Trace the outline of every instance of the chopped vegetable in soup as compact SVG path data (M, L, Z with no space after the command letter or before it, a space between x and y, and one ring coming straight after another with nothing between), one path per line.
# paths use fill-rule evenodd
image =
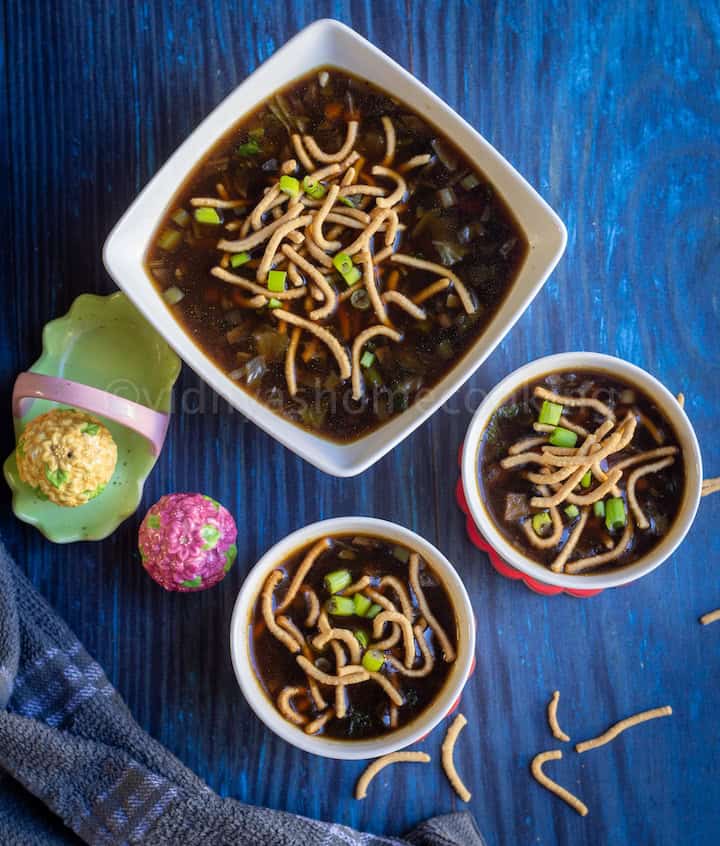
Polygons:
M570 371L551 374L522 388L494 413L482 438L479 455L479 480L484 501L498 529L523 553L559 573L577 574L592 573L631 564L653 549L668 532L679 511L684 492L684 464L676 433L651 398L638 388L600 372Z
M208 154L179 191L153 239L147 258L147 270L189 336L240 386L282 416L337 442L354 440L403 411L449 372L481 335L508 292L524 260L528 246L522 231L487 179L437 129L388 94L341 71L329 69L300 80L240 121Z
M249 623L252 664L265 692L283 716L309 734L319 734L343 740L368 739L407 725L431 704L443 688L457 653L457 626L451 602L442 584L417 553L377 537L360 535L325 538L298 551L268 576Z

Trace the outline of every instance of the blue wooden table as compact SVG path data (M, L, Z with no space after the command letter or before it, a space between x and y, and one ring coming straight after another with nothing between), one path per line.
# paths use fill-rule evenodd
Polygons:
M94 0L4 0L2 23L2 306L0 320L1 453L13 446L8 400L14 376L38 357L42 324L65 311L80 292L113 289L101 263L101 246L111 226L156 169L205 114L291 35L319 16L345 20L419 77L480 130L534 184L568 224L568 253L539 297L475 378L421 429L371 470L353 480L338 480L319 474L232 411L185 368L167 445L148 486L142 510L104 543L54 547L11 515L5 490L0 531L30 577L103 665L141 724L223 795L395 835L430 815L460 807L438 766L397 768L360 803L351 796L361 765L313 758L277 740L249 711L234 680L227 646L230 611L245 573L265 549L290 531L319 518L357 513L380 516L409 526L437 544L458 567L478 611L477 668L461 703L470 724L458 745L458 766L474 794L470 805L489 844L708 844L720 841L720 626L699 627L697 616L720 605L720 496L705 500L689 537L671 561L639 583L586 600L539 596L495 574L467 539L453 498L457 450L478 397L510 370L539 355L576 348L614 353L647 368L675 391L683 390L703 447L707 475L720 474L717 422L720 381L720 12L708 2L449 2L315 2L259 3L198 0L117 3ZM239 562L220 587L194 596L168 596L143 573L134 542L143 510L165 492L198 490L221 499L239 519ZM560 688L562 723L575 740L593 736L620 717L669 702L674 717L637 728L609 746L580 757L570 750L549 772L583 798L591 812L584 820L530 779L528 763L537 752L557 746L545 726L544 707L553 689ZM442 730L424 742L437 761Z

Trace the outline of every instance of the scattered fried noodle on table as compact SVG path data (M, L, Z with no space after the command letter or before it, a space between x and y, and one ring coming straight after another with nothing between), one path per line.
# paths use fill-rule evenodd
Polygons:
M543 765L548 761L555 760L561 760L563 756L561 750L554 750L541 753L535 756L531 764L531 770L532 774L539 784L547 789L556 795L568 804L582 816L588 815L588 807L578 798L545 775L542 769Z
M576 752L581 753L601 747L611 741L625 730L650 720L672 715L672 709L669 705L638 713L615 724L602 734L589 740L576 744Z
M463 728L467 725L467 721L463 714L458 714L448 730L442 745L442 764L446 774L452 786L462 801L466 803L470 801L471 795L458 774L454 762L454 748L458 737Z
M356 785L356 799L361 800L367 797L367 790L373 778L383 769L391 764L404 762L429 763L431 760L430 756L423 752L396 752L384 756L373 761L362 774Z
M555 690L547 707L548 722L552 733L555 738L565 742L569 742L570 738L559 726L557 715L557 711L560 695L559 691Z
M700 617L700 624L707 625L716 622L720 621L720 608Z

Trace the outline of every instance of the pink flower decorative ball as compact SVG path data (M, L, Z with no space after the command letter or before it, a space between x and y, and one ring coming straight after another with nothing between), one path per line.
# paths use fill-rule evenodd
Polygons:
M226 508L210 497L199 494L171 494L164 496L149 509L139 529L139 548L143 565L151 577L168 591L192 592L207 589L221 581L234 563L237 553L237 528L233 518Z

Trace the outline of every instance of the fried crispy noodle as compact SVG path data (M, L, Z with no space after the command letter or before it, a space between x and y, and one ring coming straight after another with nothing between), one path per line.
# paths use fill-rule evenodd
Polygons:
M534 395L542 399L550 401L563 406L574 407L589 407L594 409L604 416L612 420L615 419L614 413L607 405L594 398L579 398L566 396L557 394L541 386L536 386L534 390Z
M345 173L342 178L340 182L340 186L343 187L353 184L356 177L356 171L354 167L350 167Z
M579 485L586 471L590 466L590 464L580 466L558 490L550 496L532 497L530 501L531 506L537 508L549 508L561 504L577 485Z
M390 247L394 244L397 234L400 229L400 225L397 212L393 209L389 209L388 221L384 241L385 247Z
M720 621L720 609L716 610L708 613L699 618L702 625L708 625L715 622Z
M294 708L291 701L293 697L307 692L303 687L285 687L278 696L276 704L278 709L285 719L294 724L300 726L305 725L308 721L307 716L298 713Z
M297 351L302 331L299 327L295 327L292 332L285 359L285 376L289 393L293 398L297 393L296 360Z
M367 575L363 575L363 576L343 590L339 591L340 594L344 596L349 596L362 591L371 584L371 578Z
M392 684L386 676L379 672L368 671L368 674L371 680L378 684L383 689L390 699L392 703L398 707L401 707L404 703L404 699L400 693Z
M331 629L316 636L313 641L313 646L321 652L330 641L335 640L344 643L348 650L352 664L359 664L362 658L362 652L360 644L356 637L349 629L341 628L331 628Z
M635 486L639 478L645 475L658 472L674 464L674 457L669 457L647 465L641 466L630 473L627 480L626 491L628 503L634 515L638 528L643 529L649 528L649 523L638 502L635 490Z
M388 196L380 197L376 200L376 205L380 208L389 208L402 200L407 190L407 184L404 178L396 171L382 165L374 165L371 172L375 176L381 176L391 179L396 182L396 187Z
M540 537L535 531L532 525L532 518L530 517L524 520L521 524L522 529L531 545L539 549L549 549L555 547L560 542L563 531L563 522L556 507L551 507L549 511L552 522L553 529L551 533L548 537Z
M578 753L583 753L600 747L611 741L624 731L647 721L672 715L673 711L669 705L638 713L615 724L602 734L589 740L576 744L575 748Z
M397 169L399 173L406 173L411 170L428 164L431 160L432 156L429 154L422 154L413 157L402 164Z
M340 174L342 171L341 165L337 163L332 163L309 174L309 179L318 182L323 180L332 178Z
M308 610L307 616L304 622L304 626L307 628L314 628L317 624L320 611L320 604L316 592L311 587L307 586L302 589L302 592L306 599Z
M305 578L319 556L331 546L331 542L329 538L323 538L313 545L306 555L296 571L289 587L282 601L276 606L275 613L282 613L291 605Z
M589 514L589 508L583 508L580 512L580 516L578 521L573 528L565 544L559 554L550 565L550 569L554 572L563 572L565 565L578 543L586 525Z
M372 588L367 588L362 592L375 603L379 605L385 610L397 612L398 610L394 603L385 596Z
M262 614L269 631L284 645L294 654L301 651L301 646L296 640L277 624L273 612L272 603L274 590L284 577L280 570L274 570L266 581L261 596Z
M335 709L331 707L321 713L315 720L306 724L304 731L308 734L315 734L323 728L329 720L335 716Z
M350 378L352 371L350 361L344 349L337 339L326 329L293 313L277 308L272 311L274 317L305 329L313 334L326 344L336 359L338 364L341 378L346 379Z
M373 619L373 637L376 639L381 636L386 623L396 623L401 629L404 644L405 656L405 666L410 669L414 663L415 655L415 648L414 637L411 623L405 615L395 611L382 611Z
M607 477L606 481L599 485L587 494L573 494L573 503L579 505L589 505L603 498L608 492L612 491L623 474L622 470L613 468L610 472Z
M547 707L547 714L549 726L554 737L564 742L569 742L570 738L559 726L557 715L557 711L560 695L559 691L553 691L552 697Z
M431 673L434 667L434 658L428 646L424 636L424 629L417 625L412 628L414 633L424 660L423 666L416 668L406 668L403 663L393 656L388 656L386 660L400 673L408 677L415 678L425 677Z
M539 784L556 795L568 804L582 816L586 816L588 812L587 806L575 796L545 775L542 768L545 763L552 760L561 760L563 756L561 750L553 750L537 754L531 764L531 771L533 776Z
M336 673L339 676L345 675L347 670L353 671L345 666L347 662L345 653L340 642L336 640L331 640L330 643L335 657ZM335 708L336 714L339 719L343 719L346 715L347 711L347 699L344 684L338 684L335 688ZM325 631L331 631L329 623Z
M574 561L565 566L565 572L569 574L576 574L586 569L598 567L611 562L617 559L624 553L630 542L634 533L634 527L632 519L628 516L628 521L622 536L618 542L610 552Z
M318 628L320 632L324 632L329 631L331 627L329 623L327 612L323 609L321 609L318 616L317 623Z
M297 267L294 263L290 262L289 261L287 273L291 283L296 287L302 287L305 285L305 281L302 277Z
M286 244L282 248L285 255L305 273L317 286L325 298L325 302L323 306L311 312L309 316L313 320L319 320L328 317L334 310L337 304L337 296L335 291L327 281L324 275L315 267L290 246Z
M360 220L346 215L343 210L342 212L338 211L331 211L326 218L326 222L338 224L339 235L346 228L361 230L365 228L365 224ZM335 229L333 226L332 233ZM330 239L330 234L328 236ZM332 237L337 237L333 235Z
M453 284L454 288L464 307L467 313L474 313L476 308L472 298L468 290L458 276L442 265L432 262L427 261L403 254L396 253L391 256L391 261L408 266L426 270L437 273L441 277L450 279ZM417 305L418 299L414 298Z
M360 253L361 261L363 264L363 282L377 319L383 324L387 324L389 320L384 304L378 292L375 277L374 266L372 256L368 250L364 250Z
M381 593L369 587L363 591L364 595L387 611L394 612L399 612L394 603ZM391 634L385 639L374 644L372 648L382 651L393 648L399 641L402 635L400 627L393 623Z
M517 442L508 449L508 455L516 455L521 454L538 446L547 444L547 438L543 437L530 437Z
M333 209L333 213L339 216L341 215L346 218L353 218L357 222L368 224L371 219L369 214L357 208L352 208L344 206L340 206L336 205Z
M306 654L306 649L307 645L305 636L291 618L281 614L276 616L276 621L282 628L286 630L301 647L303 654Z
M429 763L431 760L430 756L423 752L395 752L376 759L371 763L363 773L357 783L356 788L355 799L360 800L365 799L367 795L367 790L374 777L386 767L392 764L406 762Z
M245 289L253 293L266 299L268 295L268 290L254 282L224 269L224 268L217 266L210 270L212 275L228 283ZM272 294L274 297L281 300L289 300L303 297L305 294L304 289L294 288Z
M403 294L395 290L385 291L381 298L384 303L391 303L397 305L414 318L418 320L424 320L427 315L426 311L417 305L410 299Z
M582 426L574 423L563 416L561 416L557 425L555 426L549 424L545 424L537 422L533 423L534 430L538 432L545 432L550 433L559 426L567 429L576 433L581 437L585 437L588 435L588 431Z
M315 169L315 165L305 149L302 139L299 134L293 133L291 136L292 143L298 158L303 168L307 173L311 173Z
M389 116L382 116L381 120L385 134L385 155L382 161L382 165L389 166L393 162L396 146L396 134L393 122Z
M363 669L354 668L354 672L343 675L332 675L325 673L317 668L314 664L302 655L298 655L296 659L301 668L309 675L316 679L319 682L330 686L355 684L367 681L370 677L368 673Z
M276 220L249 236L233 241L222 239L218 242L217 247L220 250L226 250L230 252L243 252L252 249L267 240L282 226L286 223L297 218L303 210L303 206L293 206L280 218Z
M422 289L418 294L413 297L414 304L419 305L438 293L445 291L451 284L451 280L447 278L442 278Z
M634 413L639 423L647 429L655 442L660 446L664 443L665 439L664 433L656 426L654 422L638 409L634 409Z
M235 200L212 198L214 197L197 197L190 200L190 204L195 207L208 207L224 209L233 209L242 207L246 205L247 201L239 199Z
M357 184L342 186L339 195L342 197L363 196L367 198L374 197L384 197L387 193L384 188L374 185L357 183Z
M681 392L679 393L678 393L676 398L678 403L683 410L685 406L685 395Z
M304 635L293 621L285 615L278 615L276 618L278 624L290 634L301 646L302 654L309 660L313 660L313 654ZM322 710L327 707L327 703L322 694L315 680L311 677L307 676L308 687L314 703L318 710Z
M380 589L388 588L394 591L397 596L401 606L402 614L412 623L414 619L414 610L407 590L403 583L397 578L393 576L387 575L382 577L379 583Z
M363 388L361 378L360 358L362 349L367 342L373 338L381 335L387 337L396 342L401 341L402 337L401 333L395 330L385 326L372 326L362 332L358 335L353 343L352 352L352 395L355 400L361 399L363 392Z
M703 480L701 488L701 496L703 497L720 491L720 477L715 477L717 478L712 478Z
M448 663L454 662L456 655L455 650L443 628L432 613L420 584L419 573L419 564L420 558L417 553L412 553L409 560L409 579L411 587L416 596L417 604L423 616L437 638L443 652L443 658Z
M370 241L374 235L383 225L389 214L389 210L372 210L371 215L372 219L368 227L358 236L359 237L343 250L347 255L351 256L361 251L369 250Z
M463 802L470 802L471 794L466 787L457 772L454 761L454 750L455 744L460 733L467 724L467 720L463 714L458 714L449 728L447 732L441 748L442 756L442 766L453 788Z
M287 222L277 229L272 235L267 245L261 261L256 273L256 278L259 283L265 282L269 271L273 265L275 255L283 240L292 231L298 229L310 223L314 218L310 215L304 215L293 220Z
M327 268L333 268L332 258L325 253L314 241L309 227L305 229L306 239L304 246L312 258Z
M250 215L250 224L253 230L258 232L262 227L262 216L274 206L274 201L278 199L284 203L288 196L280 191L279 184L274 184L258 203Z
M675 446L668 446L655 449L636 454L613 464L612 469L624 469L650 460L672 455L679 453L679 448Z
M347 157L352 150L356 140L358 131L359 123L357 120L350 120L347 126L347 133L345 141L339 150L334 153L327 153L320 148L313 137L309 135L304 135L302 139L310 155L316 160L322 163L332 163L339 162Z
M373 258L376 266L377 266L387 259L393 254L394 248L393 246L385 247L385 248L374 254Z
M320 248L327 251L335 251L342 245L337 241L326 241L322 229L326 217L330 211L336 200L340 189L338 185L332 185L325 197L322 205L312 218L311 231L313 238Z
M282 175L288 175L294 173L297 169L297 161L291 158L283 162L280 169Z

